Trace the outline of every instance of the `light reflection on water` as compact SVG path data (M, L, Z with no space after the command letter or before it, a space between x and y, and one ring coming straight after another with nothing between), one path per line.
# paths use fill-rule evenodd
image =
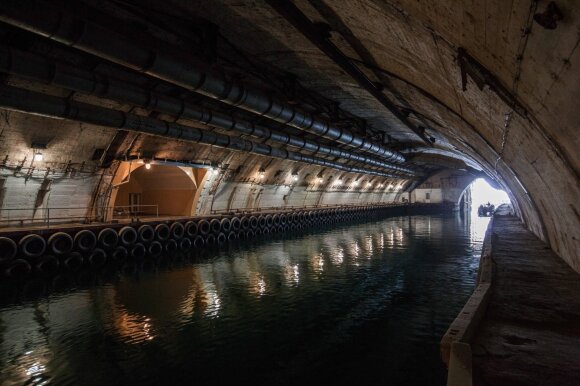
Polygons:
M430 384L444 384L444 370L438 355L439 339L473 289L481 244L488 219L447 216L417 216L392 218L377 222L324 230L319 233L269 241L223 251L210 258L162 272L145 273L46 297L22 303L6 304L0 308L0 359L2 384L190 384L228 384L247 381L257 384Z

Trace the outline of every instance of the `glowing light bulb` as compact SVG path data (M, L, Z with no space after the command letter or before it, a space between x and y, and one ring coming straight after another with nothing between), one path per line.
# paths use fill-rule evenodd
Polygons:
M145 162L145 167L147 170L151 169L151 165L148 161L146 164Z
M43 154L40 152L36 152L34 155L34 161L42 161L43 159Z

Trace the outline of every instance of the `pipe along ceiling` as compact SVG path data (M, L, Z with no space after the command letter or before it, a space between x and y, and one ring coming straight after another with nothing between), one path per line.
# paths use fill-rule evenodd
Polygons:
M367 165L386 169L390 173L394 172L410 176L417 174L414 170L335 147L323 144L319 142L287 134L277 130L235 119L230 115L217 112L191 103L184 100L143 89L132 84L115 79L103 74L95 74L89 71L61 64L57 64L40 56L5 47L0 47L0 71L64 88L114 100L138 106L171 115L177 118L184 118L242 134L250 135L256 138L269 140L303 150L313 152L314 155L338 157L347 161L361 162ZM392 158L401 158L394 154Z
M296 128L362 151L373 154L390 162L401 163L406 160L403 155L354 133L350 130L336 126L288 104L279 101L264 92L247 87L237 82L227 80L203 69L201 65L187 62L171 55L142 46L142 42L135 42L118 33L51 8L46 4L34 1L28 2L5 0L0 3L0 21L21 28L132 69L166 81L192 91Z
M395 175L366 168L354 167L331 161L250 141L209 131L174 123L74 101L67 99L4 85L0 87L0 107L8 109L37 114L55 118L64 118L86 123L133 131L141 133L214 146L261 155L333 168L347 172L367 174L390 178L402 178Z

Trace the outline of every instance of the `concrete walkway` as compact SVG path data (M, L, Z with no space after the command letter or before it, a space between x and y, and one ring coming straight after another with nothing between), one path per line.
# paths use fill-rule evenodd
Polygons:
M472 344L474 380L475 385L513 386L526 385L580 385L580 275L572 270L539 239L525 228L516 216L495 216L493 227L493 258L494 266L493 289L486 313Z

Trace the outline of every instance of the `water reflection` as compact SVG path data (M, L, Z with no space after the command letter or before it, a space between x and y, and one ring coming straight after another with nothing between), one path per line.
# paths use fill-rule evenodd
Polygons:
M221 384L250 379L259 384L279 383L283 384L312 383L321 380L343 383L372 384L370 374L398 384L443 384L444 374L437 352L438 340L473 288L481 242L487 222L474 217L464 222L453 217L435 216L417 216L398 218L236 248L220 252L206 260L182 264L166 271L139 272L131 276L119 276L84 289L74 288L27 302L7 301L0 310L0 359L3 384L95 384L104 383L145 384L201 382L205 384ZM221 371L224 362L233 371ZM360 374L361 367L370 378Z

